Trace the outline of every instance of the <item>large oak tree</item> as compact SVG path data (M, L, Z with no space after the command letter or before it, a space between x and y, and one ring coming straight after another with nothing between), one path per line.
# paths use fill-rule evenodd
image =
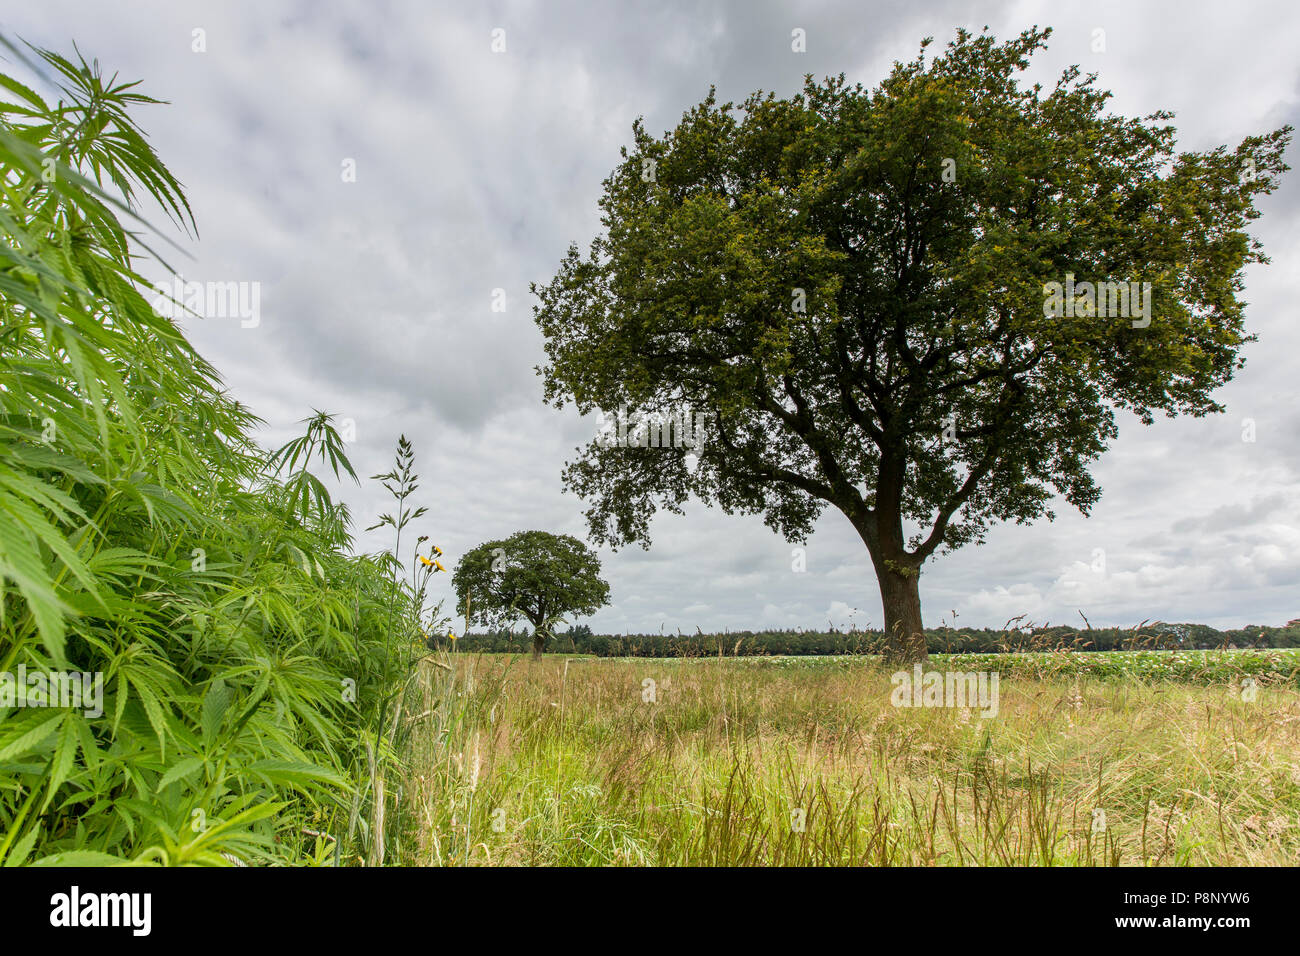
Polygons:
M1223 410L1210 396L1243 362L1242 267L1267 260L1244 227L1258 215L1253 199L1275 187L1291 129L1249 137L1236 147L1177 153L1169 112L1131 119L1112 114L1093 77L1071 67L1048 90L1018 77L1051 31L1031 30L1008 42L961 31L941 56L899 63L874 91L832 77L788 99L756 93L737 108L710 95L661 138L634 124L635 144L603 185L603 230L584 257L572 246L551 282L534 288L549 361L543 368L547 401L589 412L704 413L708 425L702 448L639 447L595 439L565 470L565 485L585 498L592 537L612 545L649 542L649 518L660 508L679 513L690 495L734 513L756 513L790 540L803 541L825 506L838 508L857 530L873 561L881 592L890 658L907 662L925 657L918 583L920 568L933 553L981 540L992 521L1050 519L1055 495L1086 514L1101 494L1088 470L1116 435L1115 411L1126 408L1148 424L1156 413L1202 415ZM1133 301L1092 297L1086 283L1135 283ZM1142 313L1142 283L1149 283L1150 310Z

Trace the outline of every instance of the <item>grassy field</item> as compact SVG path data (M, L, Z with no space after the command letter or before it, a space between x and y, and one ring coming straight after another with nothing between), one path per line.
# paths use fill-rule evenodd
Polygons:
M1084 655L1004 655L996 717L961 708L892 706L890 673L871 660L836 658L640 660L451 656L426 663L422 678L425 701L402 795L402 862L423 865L1280 865L1300 859L1300 711L1295 652L1168 654L1162 667L1142 655L1109 654L1105 670ZM932 657L930 670L966 669L986 662ZM1237 677L1253 672L1256 685L1243 694Z

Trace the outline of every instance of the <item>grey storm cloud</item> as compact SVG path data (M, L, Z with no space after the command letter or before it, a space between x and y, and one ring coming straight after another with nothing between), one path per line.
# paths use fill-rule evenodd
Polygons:
M1300 68L1291 49L1300 9L1282 2L1237 9L1206 3L886 3L378 3L349 7L268 0L214 4L160 0L98 5L52 0L7 11L0 28L44 47L80 49L172 105L146 109L139 118L193 202L201 238L174 236L187 253L175 263L187 278L260 281L264 321L255 329L217 318L185 323L194 343L223 373L232 392L266 421L264 442L282 442L314 407L354 420L353 460L362 476L386 470L398 433L414 440L431 534L451 557L481 541L531 527L584 535L583 503L560 489L565 457L595 434L595 420L544 406L535 367L545 361L528 284L547 281L571 242L584 246L599 230L599 189L640 115L652 132L670 128L715 85L720 99L738 101L754 90L795 93L808 73L875 85L895 60L913 59L924 36L944 44L959 26L1006 36L1038 23L1057 31L1030 76L1047 82L1072 62L1094 72L1126 115L1173 109L1182 148L1202 149L1297 121ZM1144 619L1197 620L1225 627L1293 619L1300 568L1300 391L1293 371L1300 338L1294 319L1300 192L1293 175L1264 203L1256 231L1274 262L1247 273L1248 326L1259 335L1242 373L1220 393L1226 415L1145 425L1120 412L1120 436L1095 469L1105 495L1087 519L1059 503L1057 522L993 529L986 543L932 561L921 580L927 621L996 626L1021 613L1040 621L1130 625ZM871 562L845 519L830 511L820 519L796 572L792 549L754 517L729 516L691 502L685 515L656 518L652 550L602 551L614 603L590 622L596 629L649 631L880 623ZM362 528L387 506L376 483L339 486ZM506 53L491 53L491 31L505 30ZM804 31L806 54L791 51L792 30ZM192 52L193 30L204 30L206 53ZM1104 30L1106 52L1093 51L1096 30Z

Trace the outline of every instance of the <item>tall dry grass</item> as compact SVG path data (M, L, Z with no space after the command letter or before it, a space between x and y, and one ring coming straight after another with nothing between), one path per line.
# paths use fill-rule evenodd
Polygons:
M1002 682L998 716L984 719L976 711L891 707L889 673L869 661L834 667L794 666L779 661L550 659L533 666L517 656L449 656L420 674L426 712L410 737L406 863L424 865L1293 865L1300 856L1300 698L1293 686L1262 686L1251 703L1232 688L1089 678Z

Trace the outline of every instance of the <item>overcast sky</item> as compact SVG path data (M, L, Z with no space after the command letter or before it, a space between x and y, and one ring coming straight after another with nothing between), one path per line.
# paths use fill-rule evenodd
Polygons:
M585 536L582 502L560 490L565 456L592 437L592 422L543 406L535 368L544 358L528 283L548 281L571 241L585 247L599 228L597 197L639 115L654 134L670 128L716 84L720 99L739 100L757 88L791 95L807 75L841 74L874 87L895 60L910 60L926 35L942 46L960 26L1008 37L1036 23L1057 31L1029 75L1048 80L1072 62L1098 73L1117 113L1174 110L1180 149L1202 149L1298 122L1300 6L1293 3L930 3L672 3L182 2L8 3L0 30L61 52L80 51L169 103L136 114L165 162L185 186L201 233L181 268L187 280L260 282L260 325L219 318L183 322L198 349L221 369L233 393L266 421L265 443L281 442L314 407L356 422L350 457L363 476L387 470L399 432L414 440L429 533L451 559L477 543L530 527ZM1247 272L1247 366L1219 395L1228 413L1200 420L1120 421L1120 436L1095 469L1104 497L1087 520L1061 502L1056 522L994 529L986 544L932 560L921 577L924 623L996 626L1021 613L1036 622L1130 626L1146 619L1232 627L1300 618L1300 386L1297 382L1297 172L1291 172L1254 227L1273 263ZM827 511L807 546L807 572L792 572L791 547L754 517L731 516L698 505L654 521L652 549L601 550L613 604L588 622L599 632L881 625L880 601L868 555L843 515ZM362 528L387 506L377 483L342 490ZM806 53L791 52L793 29L806 30ZM492 312L495 289L505 290L505 312ZM1105 52L1092 51L1095 29L1105 30ZM1245 418L1254 419L1255 442L1242 441ZM496 29L504 30L505 52L491 50Z

